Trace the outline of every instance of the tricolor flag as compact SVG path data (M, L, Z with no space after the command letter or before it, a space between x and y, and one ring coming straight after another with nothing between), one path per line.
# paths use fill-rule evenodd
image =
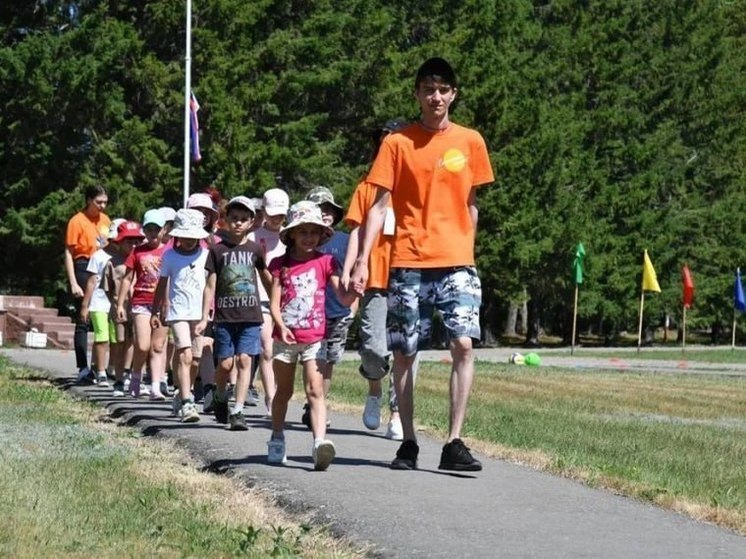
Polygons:
M199 143L199 123L197 114L200 107L196 97L193 92L191 92L190 101L190 133L191 157L194 162L198 162L202 159Z

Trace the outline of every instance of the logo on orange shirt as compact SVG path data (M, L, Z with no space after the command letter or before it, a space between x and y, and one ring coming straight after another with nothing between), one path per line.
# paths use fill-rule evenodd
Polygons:
M466 156L459 150L454 148L446 151L439 163L439 167L444 167L449 171L453 173L458 173L463 169L467 161Z

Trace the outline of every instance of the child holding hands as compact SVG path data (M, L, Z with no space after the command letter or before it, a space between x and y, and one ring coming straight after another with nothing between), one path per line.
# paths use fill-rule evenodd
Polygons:
M333 256L320 253L317 248L333 236L333 229L325 224L317 205L309 201L295 203L290 209L288 224L280 231L281 240L287 247L286 255L275 258L268 266L273 278L270 296L270 311L276 326L273 333L275 347L273 364L277 389L272 404L272 435L268 445L268 463L278 464L286 462L284 426L289 401L293 393L295 367L299 357L302 364L306 397L310 407L311 421L314 440L312 450L314 469L320 471L326 470L336 454L335 444L326 439L326 408L323 386L323 378L317 362L326 331L325 302L325 291L327 284L331 283L340 301L349 305L355 298L354 294L342 291L339 286L339 271Z

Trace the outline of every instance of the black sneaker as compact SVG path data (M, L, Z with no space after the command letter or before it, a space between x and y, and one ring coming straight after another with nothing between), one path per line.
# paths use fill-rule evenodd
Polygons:
M310 430L312 430L310 411L310 407L308 403L305 403L303 409L303 413L301 419L302 424L306 426Z
M244 414L242 412L238 412L230 415L229 417L230 431L245 431L249 429L249 428L246 422Z
M439 469L457 471L482 471L482 464L470 454L470 449L466 447L461 439L456 439L444 445L443 447Z
M417 460L419 451L419 447L415 441L411 440L405 440L397 451L395 459L391 463L390 468L398 470L413 470L417 469Z
M229 419L229 405L227 400L222 401L216 398L214 400L214 410L215 418L217 422L223 424L227 424Z

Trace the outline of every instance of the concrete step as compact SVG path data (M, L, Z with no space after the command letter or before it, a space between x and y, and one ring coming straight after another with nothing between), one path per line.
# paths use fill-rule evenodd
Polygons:
M61 327L74 325L69 317L51 316L38 316L27 318L23 317L28 323L36 327L43 325L49 328Z
M40 296L24 296L4 295L0 295L0 309L4 309L7 310L13 308L22 309L40 309L44 308L44 298Z
M59 316L58 310L53 308L20 308L14 307L7 310L14 313L26 321L50 318L58 318Z

